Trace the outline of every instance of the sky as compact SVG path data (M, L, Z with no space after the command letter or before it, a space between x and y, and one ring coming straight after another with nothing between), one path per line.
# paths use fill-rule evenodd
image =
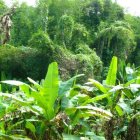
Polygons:
M140 0L116 0L119 4L124 7L126 12L136 16L140 16ZM18 0L16 1L23 2L27 2L29 6L30 5L35 5L35 1L37 0ZM15 0L4 0L8 6L9 5L10 5L11 2ZM115 1L115 0L111 0L114 1Z
M126 10L127 12L132 14L133 15L140 16L140 0L117 0L118 3L125 8L125 12Z
M10 6L13 1L17 1L21 3L24 2L25 2L29 5L35 5L35 1L37 0L4 0L7 5Z

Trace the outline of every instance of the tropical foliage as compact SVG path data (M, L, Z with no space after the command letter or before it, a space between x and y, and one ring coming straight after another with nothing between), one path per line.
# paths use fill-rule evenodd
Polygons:
M29 6L28 4L15 2L12 8L7 6L3 0L0 0L0 82L0 139L5 140L17 140L21 139L44 140L131 140L140 140L140 123L139 119L140 115L140 70L139 66L140 38L140 18L125 13L123 8L116 1L106 0L37 0L35 6ZM9 26L7 32L3 32L3 20L5 16L13 23ZM10 39L2 43L7 34Z
M103 84L99 82L94 79L89 79L89 81L83 85L77 84L76 79L84 75L78 75L64 82L60 81L58 77L58 67L56 62L49 65L48 71L45 79L38 83L33 80L29 77L28 79L31 84L27 84L19 81L11 80L1 81L2 92L3 90L3 86L6 84L12 85L11 93L0 93L1 99L1 138L16 139L19 137L24 139L26 137L33 139L74 139L82 137L93 139L108 139L106 140L115 139L127 139L138 138L138 125L139 109L138 105L139 99L140 80L139 75L139 71L131 68L129 66L125 67L125 74L127 79L125 83L121 83L117 84L117 58L113 56L110 66L107 77ZM135 132L130 135L131 131ZM135 124L135 130L133 128Z

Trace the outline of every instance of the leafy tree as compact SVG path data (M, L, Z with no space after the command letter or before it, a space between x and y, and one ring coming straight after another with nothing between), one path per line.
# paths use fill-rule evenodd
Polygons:
M125 15L125 21L129 23L134 31L135 35L136 47L135 51L129 56L129 62L137 64L135 65L138 66L139 66L140 62L139 64L139 59L140 45L140 25L139 27L140 23L140 18L139 17L135 17L131 15L127 15L129 14Z
M89 42L89 33L86 28L83 24L79 24L77 22L74 26L72 36L71 43L73 52L74 51L79 48L76 47L78 46L76 45L83 44L88 44Z
M33 22L34 22L34 24L35 32L39 30L41 30L45 32L46 34L48 29L47 27L48 25L48 11L49 13L48 9L48 5L49 1L43 0L39 0L37 3L37 5L35 9L34 10L34 16L36 16L36 17Z
M74 21L72 17L71 16L63 15L60 19L58 25L58 31L57 29L58 34L56 38L57 38L58 42L62 42L60 43L67 47L68 46L70 45L71 37L72 39L72 34L74 26Z
M3 0L0 0L0 16L2 16L2 15L8 8L5 4Z
M124 18L124 12L122 7L115 2L113 2L110 0L104 0L103 10L102 15L103 20L111 23L112 22L118 20L123 20Z
M33 30L34 25L33 27L32 24L33 26L32 17L31 19L34 10L33 7L29 7L26 3L23 3L17 7L16 10L16 11L12 18L13 25L11 33L12 40L11 38L11 44L15 45L16 46L22 45L26 46L32 34Z
M93 30L98 28L96 27L100 24L101 16L103 9L103 1L101 0L95 0L91 1L88 1L86 4L83 8L83 12L82 19L84 24L85 24L87 28L91 28Z
M52 47L52 42L48 35L41 31L38 32L34 34L33 35L29 41L28 44L30 47L37 48L40 50L41 50L45 49L43 50L48 49L50 50Z
M48 3L48 19L49 17L48 24L48 32L52 40L56 39L56 35L58 31L58 27L59 25L60 19L63 15L72 16L71 18L73 18L73 11L74 1L66 0L52 0L48 2L45 3Z
M99 32L95 41L93 47L95 47L99 55L102 59L105 65L107 65L112 56L115 55L122 59L126 60L129 54L134 51L135 47L135 38L133 30L130 28L129 24L122 22L116 22L109 27L105 28L100 31Z

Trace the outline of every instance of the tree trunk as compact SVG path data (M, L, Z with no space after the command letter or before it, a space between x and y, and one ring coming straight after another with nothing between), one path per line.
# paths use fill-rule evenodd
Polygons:
M138 140L138 132L139 134L138 129L137 119L133 119L130 123L127 130L126 140Z
M114 123L113 119L112 119L108 121L105 126L105 136L106 140L114 140L113 132L114 130Z

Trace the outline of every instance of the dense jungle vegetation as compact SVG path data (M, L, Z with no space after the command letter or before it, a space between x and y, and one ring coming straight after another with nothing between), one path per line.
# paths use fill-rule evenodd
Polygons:
M29 6L25 3L20 4L14 3L15 8L13 14L7 14L12 22L10 26L7 38L2 22L3 15L12 9L4 4L4 0L0 0L0 82L0 139L3 140L76 140L140 140L140 60L140 17L133 16L124 12L124 8L111 0L37 0L36 6Z

